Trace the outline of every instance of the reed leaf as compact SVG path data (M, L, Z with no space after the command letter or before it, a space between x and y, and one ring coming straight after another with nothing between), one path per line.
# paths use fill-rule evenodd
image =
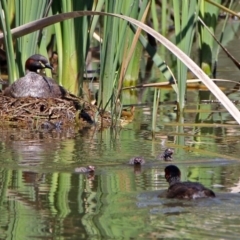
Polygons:
M17 77L15 65L14 52L12 38L10 28L10 23L9 14L7 13L8 9L7 3L6 0L1 0L0 3L0 16L2 29L5 36L4 40L4 44L6 49L7 59L8 68L9 76L9 82L11 83L18 78Z
M156 48L150 45L148 41L143 35L144 34L140 34L139 39L139 40L143 46L144 49L149 55L156 66L163 75L168 82L170 83L172 80L172 76L168 68L164 59L158 53ZM134 26L130 26L133 32L135 33L137 28Z
M203 0L211 4L219 9L220 9L225 12L230 14L238 18L239 18L239 14L236 12L228 8L223 5L222 5L217 1L207 0Z
M167 48L187 66L209 89L224 106L240 125L240 114L238 110L230 100L226 96L216 85L197 65L197 64L174 44L150 27L143 23L137 20L130 17L117 14L99 12L85 11L83 12L80 11L65 13L49 17L26 24L11 31L14 37L20 36L37 30L55 23L66 20L72 18L91 15L96 15L117 17L125 20L141 28L152 36ZM0 40L3 39L3 34L0 34Z
M176 41L176 45L184 52L189 56L192 48L193 38L195 30L196 16L198 11L197 8L197 0L185 1L173 0L174 18L175 27ZM185 105L185 94L186 88L187 70L187 66L179 59L177 59L177 71L178 87L177 96L180 108L179 110L183 109Z
M15 26L21 26L26 23L30 22L36 19L41 19L44 15L46 9L48 5L47 1L39 1L35 2L30 0L22 0L21 2L17 0L15 0ZM43 55L46 55L46 49L44 49L44 52L40 52L38 43L39 35L40 31L36 31L30 34L26 35L25 34L22 38L18 38L16 42L16 61L21 64L17 65L18 75L20 76L24 75L25 69L25 62L28 57L36 53L39 53ZM40 32L44 35L45 35L45 32Z
M239 70L240 68L240 64L238 60L227 50L215 36L212 32L207 26L204 22L199 16L198 18L201 23L212 37L217 43L218 44L218 48L221 48L232 61ZM229 39L228 37L228 40L231 40L231 38ZM217 59L217 58L218 57L214 58ZM219 53L219 50L218 51Z

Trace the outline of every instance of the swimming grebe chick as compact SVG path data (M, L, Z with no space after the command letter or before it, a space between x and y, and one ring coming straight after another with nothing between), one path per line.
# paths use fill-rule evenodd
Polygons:
M143 157L134 157L129 160L129 164L134 165L141 165L145 164L145 161Z
M172 156L174 152L174 150L170 148L166 148L168 149L165 149L163 153L159 154L157 157L157 159L166 161L170 161L172 160Z

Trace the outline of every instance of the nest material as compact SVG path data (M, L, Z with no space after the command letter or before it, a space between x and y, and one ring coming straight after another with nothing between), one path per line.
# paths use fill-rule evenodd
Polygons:
M1 126L10 126L26 128L30 127L33 128L56 128L60 126L67 126L78 125L85 126L90 123L81 118L81 110L88 114L92 120L98 111L97 107L92 105L80 98L74 96L69 98L64 99L52 98L34 98L30 97L20 98L12 98L4 96L0 92L0 106ZM105 119L99 119L102 123L104 120L104 126L110 125L110 121Z

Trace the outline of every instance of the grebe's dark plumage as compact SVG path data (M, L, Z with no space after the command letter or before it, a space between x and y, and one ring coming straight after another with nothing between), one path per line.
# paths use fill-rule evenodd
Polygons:
M59 85L51 78L37 74L38 70L44 69L46 68L53 69L46 58L39 54L35 54L27 59L25 65L26 75L16 81L4 90L4 95L17 98L20 97L28 97L51 98L62 98L68 92L64 88Z
M34 54L26 60L25 64L25 68L26 72L30 72L29 71L37 73L38 71L39 70L43 69L48 68L52 70L53 70L53 68L45 57L39 54Z
M169 187L167 192L167 196L168 198L191 199L209 197L215 197L215 193L211 190L205 187L201 184L197 182L181 182L181 173L179 169L174 165L170 165L165 168L165 177L168 183L169 183Z

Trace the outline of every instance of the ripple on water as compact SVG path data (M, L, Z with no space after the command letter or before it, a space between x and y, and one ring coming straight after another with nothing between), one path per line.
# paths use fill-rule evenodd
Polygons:
M164 193L162 192L148 192L140 194L137 199L138 199L137 206L141 208L146 208L149 210L150 224L152 228L152 234L155 234L155 237L164 237L179 238L184 237L184 239L190 239L204 237L218 238L219 237L224 238L224 237L233 239L238 237L240 233L240 229L237 227L240 223L239 215L240 213L240 208L238 207L240 203L240 194L224 193L217 193L216 198L207 198L192 200L184 200L160 198L158 196Z

